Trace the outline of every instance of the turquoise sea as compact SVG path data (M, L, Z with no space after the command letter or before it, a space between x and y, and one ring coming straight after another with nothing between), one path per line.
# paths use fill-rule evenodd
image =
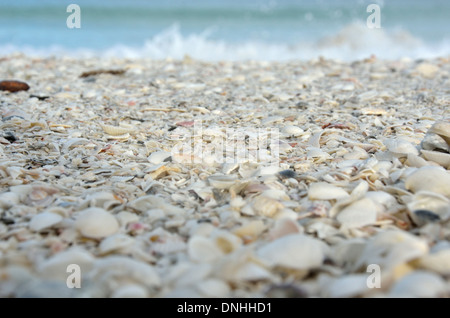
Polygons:
M91 56L145 57L156 58L181 58L187 54L194 58L205 60L243 60L247 59L270 60L309 59L319 56L348 60L364 58L374 54L380 58L393 59L404 57L423 58L450 55L450 0L394 0L388 1L346 0L319 0L315 1L297 0L171 0L161 1L139 0L124 1L114 0L24 0L10 1L0 0L0 55L21 52L32 55L43 56L64 54L78 57ZM78 4L80 11L80 28L68 28L66 22L71 13L66 11L68 4ZM366 12L369 4L377 4L380 9L380 28L368 28L366 21L373 12Z

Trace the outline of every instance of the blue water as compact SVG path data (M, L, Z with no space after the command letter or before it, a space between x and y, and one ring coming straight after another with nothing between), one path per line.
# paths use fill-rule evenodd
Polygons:
M127 1L111 0L28 0L8 1L0 0L0 55L16 52L42 56L64 54L75 56L87 56L91 55L163 58L181 58L187 54L195 58L207 60L234 60L251 59L270 60L307 59L319 56L349 60L363 58L374 54L382 58L392 59L401 57L422 58L450 55L450 0L394 0L390 1L344 0L299 1L289 0L191 0L187 1L177 0L156 1L136 0ZM380 5L381 29L369 29L365 21L371 13L366 12L366 7L372 3ZM65 11L70 3L78 4L81 9L81 28L68 29L66 19L71 14Z

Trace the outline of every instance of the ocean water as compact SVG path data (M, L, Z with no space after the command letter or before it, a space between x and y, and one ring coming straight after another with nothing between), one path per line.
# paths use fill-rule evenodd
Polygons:
M160 1L140 0L121 1L117 0L0 0L0 55L20 52L35 56L68 55L76 57L99 56L166 58L182 58L186 55L203 60L276 60L309 59L320 56L348 61L368 57L373 54L382 59L393 59L408 57L416 59L450 55L450 0L393 0L389 1L343 0L169 0ZM80 6L80 28L68 28L66 21L71 13L65 10L71 2ZM366 12L369 4L377 4L380 9L380 28L368 28L367 19L373 12Z

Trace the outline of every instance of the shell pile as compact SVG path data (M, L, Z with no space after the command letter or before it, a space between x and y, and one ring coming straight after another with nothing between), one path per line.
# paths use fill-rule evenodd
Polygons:
M72 59L64 58L32 59L22 55L11 55L1 59L0 78L26 79L30 90L14 92L0 91L0 297L274 297L450 297L450 59L381 61L374 58L348 63L323 59L289 62L200 62L187 58L183 60ZM73 264L81 271L81 288L68 288L68 280ZM202 145L203 153L178 151L185 145ZM222 153L208 151L222 141L226 147ZM127 70L123 72L92 72L97 68ZM432 73L422 71L426 65L434 68Z

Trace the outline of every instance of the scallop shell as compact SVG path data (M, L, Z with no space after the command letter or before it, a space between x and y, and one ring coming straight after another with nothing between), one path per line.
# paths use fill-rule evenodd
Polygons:
M440 167L426 166L418 169L407 177L405 181L405 188L415 193L422 190L434 192L441 194L447 197L450 197L450 173L442 168Z
M329 247L320 241L303 234L291 234L280 238L259 248L257 251L258 256L271 267L276 266L280 266L286 268L301 270L316 268L322 265Z
M101 238L106 237L115 233L119 230L119 224L116 218L110 213L101 208L93 207L80 211L75 222L75 228L85 237L97 239Z
M30 221L29 226L32 231L39 232L46 229L51 227L57 224L63 220L63 218L61 215L49 212L43 212L36 215L34 215Z
M349 194L343 189L334 185L324 182L317 182L311 184L308 190L308 198L311 200L334 200L349 197Z
M119 136L128 134L134 132L135 129L132 127L115 126L109 125L100 124L101 128L108 134L112 136Z

